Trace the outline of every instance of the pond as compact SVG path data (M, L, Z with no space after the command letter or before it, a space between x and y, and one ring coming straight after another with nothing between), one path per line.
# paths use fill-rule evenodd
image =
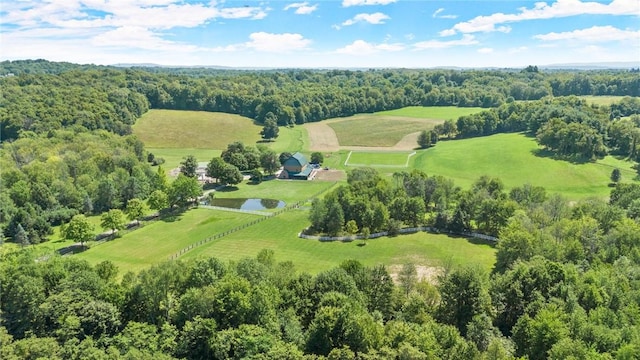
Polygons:
M280 200L274 199L252 198L215 198L210 201L209 205L223 207L245 210L267 210L271 209L282 208L285 206L285 202Z

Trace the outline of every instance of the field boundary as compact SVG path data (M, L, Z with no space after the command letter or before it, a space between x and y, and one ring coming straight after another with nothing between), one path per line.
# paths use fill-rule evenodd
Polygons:
M349 163L349 161L353 152L370 153L378 152L381 153L391 153L395 152L400 153L405 153L407 152L389 150L385 150L379 149L381 150L350 150L345 161L343 165L350 167L371 167L390 168L409 167L409 163L412 157L418 153L416 151L410 152L412 153L407 154L407 158L404 164L369 164Z

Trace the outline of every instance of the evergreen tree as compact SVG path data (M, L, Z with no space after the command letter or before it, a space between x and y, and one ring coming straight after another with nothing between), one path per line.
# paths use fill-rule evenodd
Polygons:
M16 232L14 236L15 238L15 242L24 248L30 244L28 237L28 234L24 229L21 224L18 224Z
M191 178L195 178L197 175L196 170L197 172L198 164L197 160L194 155L189 155L181 161L180 171L181 173L186 176Z

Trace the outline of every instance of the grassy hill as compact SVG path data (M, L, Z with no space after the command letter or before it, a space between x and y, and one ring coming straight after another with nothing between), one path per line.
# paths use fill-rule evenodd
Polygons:
M631 181L635 176L631 163L610 157L595 162L577 163L555 159L552 155L545 152L539 147L533 138L520 134L499 134L491 136L461 140L441 141L435 147L418 152L413 158L413 167L420 169L431 175L437 174L452 178L460 186L467 187L480 176L487 175L500 178L508 189L526 183L545 187L550 193L561 193L571 200L593 196L606 197L610 193L609 182L611 171L616 167L621 168L623 181Z
M225 149L226 145L234 141L241 141L247 144L252 144L260 140L259 133L262 127L255 124L251 119L237 115L221 113L194 111L160 110L150 110L137 121L133 128L133 132L150 148L182 148L205 149Z

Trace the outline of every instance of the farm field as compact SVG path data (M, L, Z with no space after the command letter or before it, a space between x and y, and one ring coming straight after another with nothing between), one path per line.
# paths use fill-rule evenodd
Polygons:
M232 114L198 111L158 110L153 108L142 116L133 127L133 132L148 148L213 149L223 150L230 142L241 141L247 144L254 144L261 139L259 133L262 127L255 124L252 119Z
M457 185L467 188L480 176L487 175L500 178L508 189L527 183L545 187L549 193L559 193L573 200L591 196L604 197L609 195L611 188L608 187L611 171L616 167L621 169L623 182L632 181L636 173L631 167L632 163L623 161L609 156L594 163L572 163L568 161L554 159L539 148L534 139L521 134L498 134L493 136L451 141L440 141L435 147L421 151L415 156L414 166L430 175L440 175L454 179Z
M276 261L292 261L296 270L315 273L337 266L344 260L355 259L366 265L384 264L389 266L400 265L410 262L424 266L441 266L446 263L459 264L477 264L490 271L495 261L495 250L492 245L474 242L464 238L454 238L443 235L420 233L368 240L365 246L361 246L362 241L344 242L323 242L298 238L297 234L308 224L307 211L301 209L289 211L233 234L213 241L189 251L180 258L188 259L213 256L223 260L236 260L246 257L255 257L260 250L265 249L274 250Z
M152 153L157 157L164 158L166 162L162 165L167 172L168 172L172 169L179 167L181 162L189 155L194 155L199 162L209 162L214 157L219 157L222 151L220 150L196 148L146 148L147 151Z
M465 107L443 106L431 106L427 107L419 106L410 106L399 109L376 112L375 115L388 116L396 116L418 118L426 119L455 120L459 117L468 115L489 109L477 107Z
M438 119L422 119L407 117L372 115L363 114L345 118L339 121L331 120L326 124L332 128L336 135L340 146L390 147L396 144L406 135L424 130L430 129L445 121Z

